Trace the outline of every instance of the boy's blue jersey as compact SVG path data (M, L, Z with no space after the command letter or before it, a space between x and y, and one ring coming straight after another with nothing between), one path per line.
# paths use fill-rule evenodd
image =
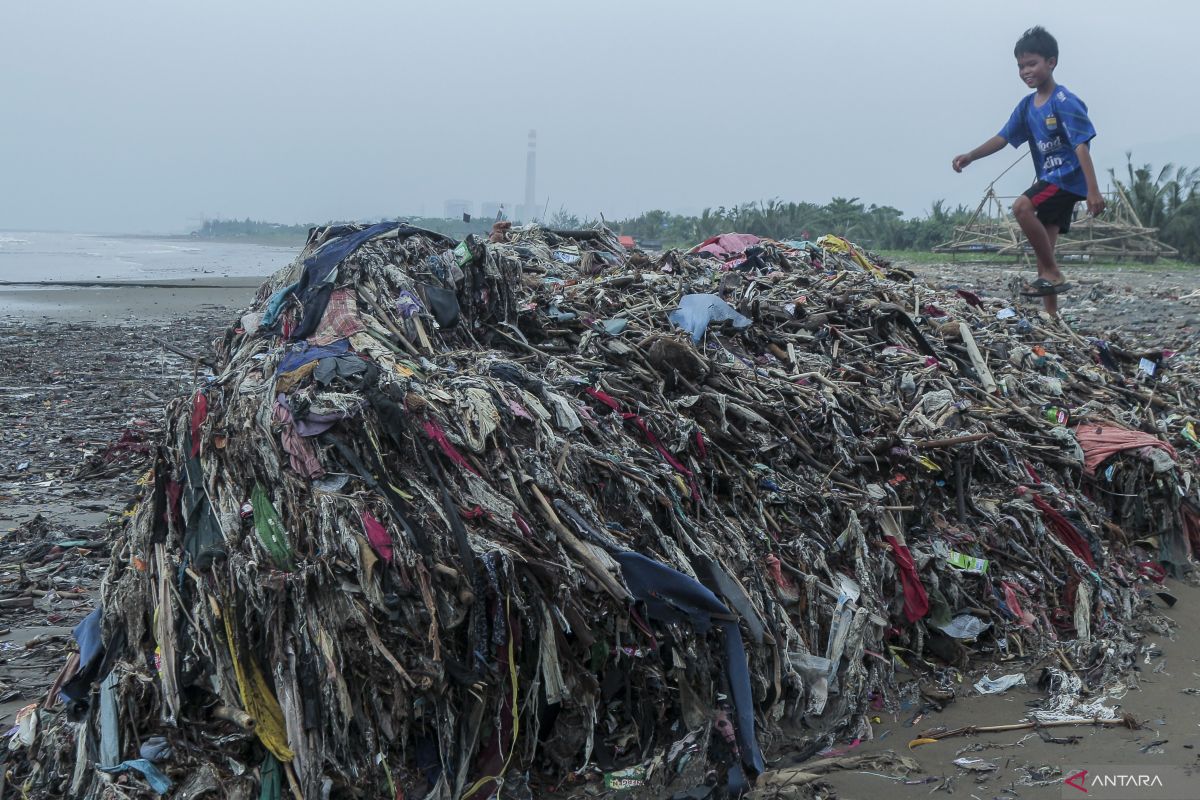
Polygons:
M1078 145L1090 141L1097 134L1087 114L1087 107L1080 99L1060 84L1045 104L1037 108L1035 101L1036 92L1022 99L998 135L1016 148L1029 141L1038 179L1055 184L1077 195L1087 196L1086 180L1075 150Z

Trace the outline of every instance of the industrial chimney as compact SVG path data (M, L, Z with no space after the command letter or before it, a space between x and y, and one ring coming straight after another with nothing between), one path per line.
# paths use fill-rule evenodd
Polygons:
M536 130L530 130L528 136L528 146L524 203L522 217L524 222L532 221L538 213L535 196L536 160Z

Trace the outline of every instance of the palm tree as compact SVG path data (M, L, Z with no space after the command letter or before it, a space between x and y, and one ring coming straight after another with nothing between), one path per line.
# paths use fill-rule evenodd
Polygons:
M1146 227L1161 228L1182 205L1186 198L1200 183L1200 168L1188 168L1168 163L1155 174L1152 166L1148 163L1136 168L1132 165L1132 152L1127 150L1127 183L1117 178L1115 171L1110 169L1110 176L1128 197L1138 217Z
M844 237L850 237L856 222L860 221L864 213L864 207L857 197L851 198L834 197L825 207L829 215L835 233Z

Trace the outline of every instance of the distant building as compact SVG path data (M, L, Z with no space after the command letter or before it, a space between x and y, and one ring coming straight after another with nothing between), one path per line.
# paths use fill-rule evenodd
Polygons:
M458 199L445 200L444 211L444 218L449 219L461 219L464 214L471 214L473 209L473 201Z

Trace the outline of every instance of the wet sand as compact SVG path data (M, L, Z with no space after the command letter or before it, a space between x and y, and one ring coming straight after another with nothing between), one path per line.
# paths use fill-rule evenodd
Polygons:
M72 648L71 629L93 609L108 556L108 541L136 491L135 483L148 465L150 448L159 439L165 405L171 398L187 392L194 379L193 364L158 344L164 340L190 352L202 353L253 297L260 280L205 278L201 281L176 281L177 286L57 287L0 286L0 484L0 595L32 599L29 606L0 607L0 725L11 724L17 710L44 696Z
M1197 767L1197 794L1200 798L1200 696L1183 692L1187 688L1200 689L1200 637L1196 633L1200 617L1200 588L1173 580L1166 588L1179 599L1171 610L1155 599L1159 611L1179 623L1172 640L1149 631L1142 642L1162 652L1161 657L1143 657L1138 670L1126 678L1131 690L1120 700L1107 703L1133 715L1145 729L1104 728L1088 725L1047 729L1056 738L1081 737L1076 744L1047 743L1030 730L949 738L909 750L907 744L922 732L941 725L951 729L972 725L989 726L1023 722L1027 703L1046 696L1032 685L1017 687L999 695L978 696L965 680L959 691L970 693L907 728L905 724L912 711L897 716L884 712L874 730L875 739L850 751L850 755L888 750L917 759L923 771L910 776L910 780L931 776L951 781L914 785L860 772L835 773L826 780L835 798L926 798L941 784L955 797L996 798L1056 799L1064 796L1063 777L1073 774L1072 767L1088 764L1134 765L1146 770L1158 765ZM979 758L1000 765L995 772L973 773L953 765L955 758ZM1055 782L1049 786L1031 786L1021 784L1035 770ZM1021 671L1021 665L1006 669L991 669L990 677Z
M29 324L50 321L119 324L161 322L208 312L224 314L248 306L264 277L231 278L204 276L199 278L149 281L155 285L149 287L139 283L59 286L27 284L0 284L0 323Z
M1118 343L1152 343L1179 350L1195 342L1200 335L1200 267L1188 268L1177 265L1099 265L1063 264L1064 273L1073 288L1059 298L1060 311L1066 321L1078 332ZM1021 284L1035 275L1033 267L967 261L935 264L910 263L898 261L899 265L912 270L925 281L940 288L968 290L987 298L998 298L1022 316L1036 315L1042 308L1041 299L1019 297Z

